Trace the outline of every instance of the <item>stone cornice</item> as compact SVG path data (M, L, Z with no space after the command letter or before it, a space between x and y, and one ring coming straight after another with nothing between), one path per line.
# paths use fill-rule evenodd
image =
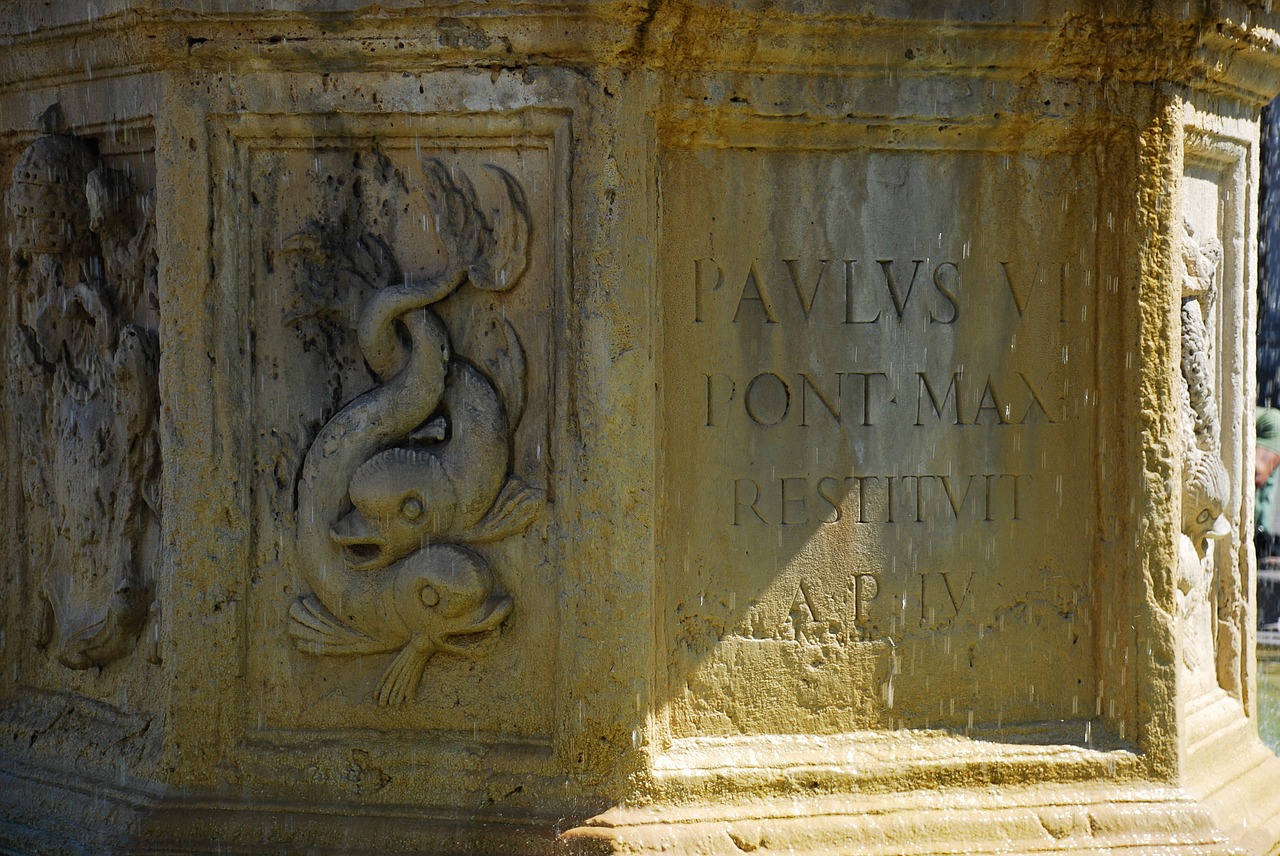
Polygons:
M457 3L401 8L370 6L353 12L241 11L213 13L129 3L91 20L44 24L22 1L0 4L0 92L18 86L61 85L122 75L185 69L289 72L307 70L417 72L449 67L508 68L557 65L647 68L672 74L755 73L950 75L1019 79L1035 74L1085 82L1102 80L1186 85L1261 105L1280 90L1280 17L1242 4L1224 4L1189 14L1131 9L1129 3L1107 4L1104 18L1047 9L1036 19L1002 20L967 11L967 20L877 19L864 15L793 10L782 2L749 11L712 0L603 0L550 3Z
M256 12L215 14L129 9L91 21L67 23L45 29L0 34L0 89L43 83L53 85L144 72L178 69L291 71L321 68L335 72L351 70L418 71L437 67L559 65L615 62L629 47L643 13L632 2L600 2L545 4L453 4L413 10L366 9L359 13Z

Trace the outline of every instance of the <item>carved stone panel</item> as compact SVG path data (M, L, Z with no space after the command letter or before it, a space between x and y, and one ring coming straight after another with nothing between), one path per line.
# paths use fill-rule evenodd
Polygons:
M558 216L555 157L548 135L501 140L436 131L361 133L265 139L265 119L236 127L246 179L243 229L255 321L252 343L257 539L248 640L252 703L264 728L427 728L541 737L550 733L557 627L556 577L546 534L554 506L553 455Z
M11 525L21 534L28 585L23 591L33 643L45 652L52 670L101 668L134 654L150 615L154 619L160 513L158 414L157 258L148 156L104 155L99 137L67 133L57 104L44 115L45 131L19 155L4 197L7 219L9 327L5 334L8 363L5 406L14 424L13 472L20 485L19 509ZM148 659L157 658L154 633L143 647ZM53 677L52 686L66 686L66 679Z
M1092 298L1101 278L1086 247L1067 239L1095 217L1086 194L1072 191L1080 164L1066 153L965 154L904 151L802 151L668 150L662 172L663 419L666 678L672 736L842 732L891 727L990 729L1053 720L1085 721L1097 715L1091 632L1091 560L1096 542ZM1009 185L1056 187L1052 198L1001 193Z
M1184 690L1191 710L1208 706L1225 692L1243 702L1243 642L1249 597L1243 555L1248 538L1242 524L1244 499L1242 415L1233 407L1231 392L1238 388L1243 355L1235 333L1243 324L1242 227L1246 217L1237 198L1248 153L1240 143L1191 128L1187 133L1183 181L1183 225L1174 239L1177 250L1174 287L1180 302L1181 385L1177 388L1181 475L1181 534L1177 582Z

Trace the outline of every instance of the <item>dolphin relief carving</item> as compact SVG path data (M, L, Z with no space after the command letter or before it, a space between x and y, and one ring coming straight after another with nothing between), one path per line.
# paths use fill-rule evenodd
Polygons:
M1181 294L1181 384L1178 391L1182 439L1181 530L1178 582L1183 639L1182 662L1201 691L1216 685L1215 662L1219 654L1215 640L1216 614L1222 589L1219 577L1233 572L1214 556L1212 542L1232 536L1232 525L1228 517L1232 491L1231 481L1222 457L1217 395L1214 386L1215 339L1212 332L1217 311L1218 272L1224 252L1220 241L1212 235L1197 235L1190 222L1183 223Z
M357 325L359 347L378 384L346 405L321 428L305 455L297 488L295 550L297 565L313 592L291 605L289 631L300 651L323 655L395 654L375 690L378 704L397 707L415 695L427 662L438 652L468 656L483 638L497 635L513 608L512 597L497 590L494 572L473 546L525 531L542 506L542 495L510 472L512 437L524 404L524 352L510 323L496 316L488 319L503 346L482 365L454 352L450 332L432 307L467 284L484 291L506 291L518 285L528 263L530 221L522 187L509 173L495 166L486 167L491 193L483 201L466 173L429 158L422 166L434 227L449 256L444 271L429 278L383 282L363 306Z
M1192 541L1197 553L1203 557L1207 549L1206 542L1226 537L1231 531L1231 525L1224 513L1230 499L1230 480L1221 455L1217 399L1213 383L1212 353L1214 344L1209 326L1215 313L1217 271L1222 255L1221 243L1211 236L1198 239L1190 222L1185 222L1182 259L1186 269L1182 277L1181 326L1181 372L1184 384L1181 407L1184 442L1182 531Z

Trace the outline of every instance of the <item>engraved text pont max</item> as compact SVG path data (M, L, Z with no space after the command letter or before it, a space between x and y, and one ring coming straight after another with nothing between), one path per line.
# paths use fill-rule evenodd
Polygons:
M984 358L964 360L955 342L968 335L1035 335L1035 331L1067 324L1069 264L1018 260L897 258L722 258L706 256L686 261L685 280L692 293L690 336L748 343L778 336L815 344L810 363L767 357L725 362L733 369L708 366L696 376L699 429L725 437L751 438L753 458L772 448L768 469L721 475L721 523L731 531L781 527L809 530L840 524L945 526L1022 523L1035 513L1037 471L959 465L951 458L919 454L920 437L945 435L972 449L1012 442L1019 431L1066 423L1064 392L1046 373L1022 361ZM969 600L973 568L921 568L916 592L921 618L956 615ZM879 568L860 568L849 575L848 620L863 623L883 589ZM901 436L917 454L880 454L856 459L848 453L866 437L883 444L886 437ZM906 351L953 353L951 364L902 358L886 337L913 343ZM986 304L1011 321L1011 330L976 330L990 321L978 316ZM800 588L792 612L820 619L816 597ZM829 584L811 579L810 589Z

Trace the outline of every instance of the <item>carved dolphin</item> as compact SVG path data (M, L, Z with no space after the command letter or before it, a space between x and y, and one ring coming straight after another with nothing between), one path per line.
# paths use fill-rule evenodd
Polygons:
M404 537L393 536L395 551L386 537L363 535L374 560L349 562L356 541L332 531L327 523L348 500L348 476L410 434L443 402L453 422L453 436L434 458L443 471L446 461L455 479L471 466L486 474L492 470L472 459L464 432L473 431L485 454L493 455L491 432L497 430L502 445L497 479L486 508L501 491L509 454L501 405L491 384L460 360L451 366L447 332L439 318L427 308L408 308L417 299L426 303L431 296L389 290L369 301L374 308L397 316L408 334L409 346L381 343L376 369L388 382L356 398L324 425L307 453L298 487L297 551L300 569L314 591L291 606L290 633L301 651L331 654L367 654L400 650L381 678L376 698L383 706L403 703L416 689L427 660L437 652L466 653L465 639L495 632L512 610L510 597L492 592L494 579L483 559L467 549L444 545L419 546L414 540L405 556ZM395 335L392 325L373 319L363 328L375 336ZM482 500L463 504L465 520Z
M517 284L528 262L530 217L520 184L500 167L490 167L497 196L484 205L465 173L455 179L437 160L424 162L424 177L436 228L449 253L447 269L424 280L408 277L401 283L384 283L365 305L356 330L366 362L382 383L346 405L320 429L307 451L297 487L296 564L314 592L293 603L289 630L301 650L330 654L399 651L382 677L376 697L380 704L400 704L414 693L427 660L436 652L467 653L466 643L496 632L511 611L511 597L493 593L494 577L482 557L464 548L438 543L443 537L464 535L471 541L492 540L527 528L539 505L537 493L506 473L511 460L508 413L491 378L470 362L452 356L447 328L430 308L469 280L477 288L503 292ZM523 376L523 356L514 363Z
M482 520L506 482L510 454L507 419L501 399L493 383L478 368L457 357L450 364L442 405L448 417L450 440L430 447L414 448L395 447L376 454L354 472L349 490L354 510L333 526L333 539L345 548L347 561L353 569L367 571L382 567L426 544L467 535Z
M493 575L484 560L471 551L452 545L436 545L414 552L387 569L391 577L382 597L370 605L377 610L376 617L345 615L339 620L313 596L303 597L291 607L290 631L300 651L333 655L358 655L399 651L380 679L376 697L380 705L400 705L415 693L427 661L439 651L471 657L483 638L494 636L513 608L510 596L493 592Z
M1192 541L1198 552L1203 552L1205 539L1215 540L1231 535L1231 525L1224 512L1230 499L1230 480L1226 469L1218 455L1202 450L1194 450L1184 462L1182 501L1182 530Z

